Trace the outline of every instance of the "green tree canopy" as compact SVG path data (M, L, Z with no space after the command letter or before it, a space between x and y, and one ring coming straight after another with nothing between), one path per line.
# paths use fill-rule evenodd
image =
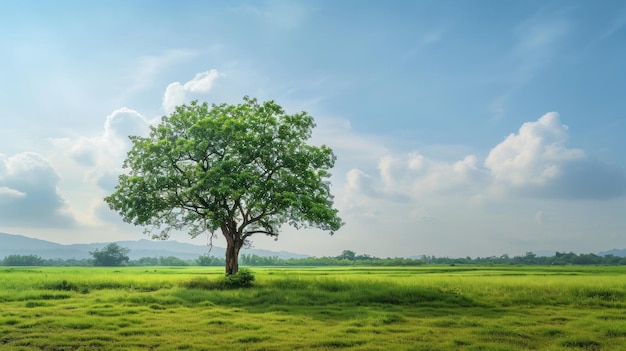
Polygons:
M343 250L341 255L337 256L338 259L344 259L351 260L355 260L356 256L356 254L354 251L348 250Z
M116 210L127 222L148 227L154 238L167 239L171 230L187 230L192 237L207 232L212 236L219 229L227 241L226 260L226 274L237 273L239 249L256 233L277 237L281 226L286 223L296 228L313 227L333 233L343 225L333 204L328 178L336 158L331 149L326 146L312 146L307 143L315 126L313 118L305 112L288 115L274 100L259 104L256 99L245 97L243 103L236 105L227 104L215 105L194 102L180 106L169 116L163 117L159 125L152 127L149 137L131 136L132 146L124 163L127 173L120 175L114 193L104 199L112 209Z
M128 262L129 260L128 254L130 253L130 249L122 247L115 243L111 243L106 246L100 250L96 249L96 250L90 253L94 258L94 266L120 266Z
M8 266L41 266L45 264L44 260L40 257L36 255L10 255L5 257L3 261L3 265Z

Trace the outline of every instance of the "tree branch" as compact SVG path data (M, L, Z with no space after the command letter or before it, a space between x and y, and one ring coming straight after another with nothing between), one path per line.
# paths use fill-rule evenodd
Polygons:
M245 233L242 235L242 239L244 239L244 240L254 234L264 234L270 236L278 236L278 233L272 232L274 231L260 230L254 230Z

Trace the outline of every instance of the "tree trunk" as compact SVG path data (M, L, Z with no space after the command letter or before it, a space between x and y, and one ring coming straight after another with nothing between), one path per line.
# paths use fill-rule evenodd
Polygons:
M225 259L225 270L226 275L231 275L237 273L239 269L238 262L238 255L244 241L238 240L228 240L227 245Z

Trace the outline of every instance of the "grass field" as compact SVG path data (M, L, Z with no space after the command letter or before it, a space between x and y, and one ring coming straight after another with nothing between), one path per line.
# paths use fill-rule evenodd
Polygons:
M626 350L626 267L429 267L414 268L253 268L256 278L255 287L246 289L223 290L214 288L224 272L222 268L3 268L0 272L0 350L384 350Z

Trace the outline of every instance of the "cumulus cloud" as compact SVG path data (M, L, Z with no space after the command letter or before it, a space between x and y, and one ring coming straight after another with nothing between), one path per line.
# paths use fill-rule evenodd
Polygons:
M102 134L94 137L88 137L53 139L52 142L66 152L71 159L78 164L85 167L85 178L109 191L113 171L116 175L131 144L129 139L130 135L144 136L148 134L150 122L146 118L136 111L123 106L106 117Z
M382 157L378 164L377 173L368 174L358 169L353 169L347 172L341 199L342 209L350 215L357 214L370 216L395 208L393 216L398 216L416 218L425 218L428 209L418 204L422 202L433 203L437 197L458 196L471 201L483 191L489 177L486 171L478 166L476 156L470 155L461 160L454 162L445 162L429 158L416 152L405 155L387 155Z
M0 154L0 202L3 206L0 216L0 221L6 225L23 224L45 226L72 226L75 222L69 212L69 206L59 190L58 185L60 178L57 172L44 157L36 153L27 152L8 157Z
M524 123L517 133L512 133L503 141L492 148L482 164L478 157L470 154L456 161L444 161L432 158L415 151L402 155L390 153L379 158L377 172L368 173L359 169L353 169L347 172L343 194L343 205L348 209L359 209L376 208L392 202L397 203L410 201L417 202L427 199L431 203L444 198L455 198L460 202L481 203L486 200L499 201L510 196L541 199L608 199L626 194L626 175L622 169L603 163L588 156L583 150L567 147L566 143L569 137L568 127L561 123L558 113L547 113L536 121Z
M512 133L506 139L491 150L485 162L485 166L491 170L495 178L499 181L506 182L516 186L528 184L543 185L560 174L560 165L564 162L584 158L585 154L582 150L570 149L564 147L568 137L568 128L560 123L559 115L555 113L548 113L535 122L528 122L523 125L517 134Z
M14 201L20 199L22 199L26 197L26 193L7 187L0 187L0 203L7 205L9 205Z
M212 89L216 80L223 75L223 74L214 69L208 71L199 73L191 80L183 84L179 82L174 82L168 85L163 96L163 107L166 113L169 114L175 110L175 107L184 103L189 99L190 95L197 94L206 94Z
M562 124L557 113L552 112L544 115L536 121L523 124L519 131L510 135L502 142L492 149L485 161L485 167L490 170L496 185L505 187L515 193L538 197L591 199L616 197L624 194L626 183L626 176L623 170L590 158L584 151L567 147L566 142L569 136L568 127Z
M362 209L368 197L374 197L376 192L373 187L371 177L360 170L356 169L352 169L347 172L342 201L346 210L358 209Z
M380 161L378 167L383 192L398 199L409 198L418 198L426 194L446 195L450 194L467 195L471 196L482 190L479 185L484 186L488 176L486 172L478 166L476 156L469 155L460 160L453 162L447 162L429 158L417 152L413 152L402 156L385 156Z
M60 169L63 173L67 183L72 185L66 188L62 185L73 204L74 212L81 218L81 223L89 225L99 225L107 221L99 215L103 212L98 209L103 204L102 197L112 191L117 182L117 177L121 173L123 161L131 146L129 135L147 136L151 122L135 110L123 107L106 116L101 132L97 135L89 137L85 136L71 138L51 139L52 143L56 146L54 162L58 165L63 165Z
M108 192L112 192L117 184L118 180L118 177L120 173L118 169L114 171L106 171L102 173L97 177L96 181L96 185L100 188Z
M408 198L402 195L386 191L381 188L378 177L374 177L358 169L352 169L346 173L345 181L338 205L343 216L355 219L375 220L379 224L386 221L393 220L394 216L389 216L389 208L383 204L396 204L405 205Z
M448 195L452 194L469 197L473 197L482 193L487 183L488 174L478 166L476 155L467 155L461 160L450 162L430 160L423 168L422 174L415 179L413 189L416 194L429 194L433 193L441 195Z
M146 135L149 129L149 124L146 118L136 111L125 107L122 107L107 116L104 127L104 138L117 138L126 141L130 135L137 135L141 136Z

